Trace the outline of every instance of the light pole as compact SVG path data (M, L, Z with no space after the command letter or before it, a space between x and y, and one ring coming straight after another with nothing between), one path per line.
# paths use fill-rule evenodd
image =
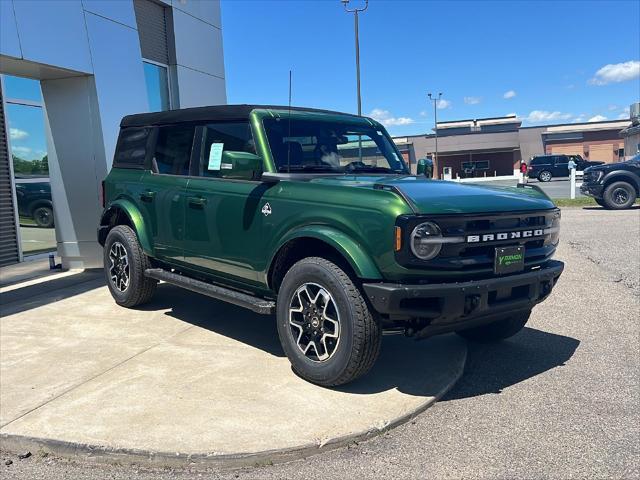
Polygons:
M360 74L359 42L359 23L358 16L360 12L364 12L368 7L368 1L370 0L365 0L364 7L358 8L349 9L348 6L350 0L341 0L346 12L350 13L354 13L355 31L355 39L356 61L357 85L357 97L358 115L362 115L361 108Z
M438 152L438 142L437 119L437 109L438 103L442 96L441 91L436 98L432 93L428 93L429 99L433 102L434 108L434 121L435 143L435 151L434 168L437 168Z

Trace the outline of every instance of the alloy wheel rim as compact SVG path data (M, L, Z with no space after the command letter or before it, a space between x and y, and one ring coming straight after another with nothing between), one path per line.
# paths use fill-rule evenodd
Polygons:
M110 262L109 273L111 283L118 291L123 292L127 290L130 280L130 268L128 260L128 255L126 249L122 243L118 242L114 242L111 247L109 253L109 258Z
M613 193L612 196L614 202L618 205L622 205L626 203L628 201L629 197L629 193L623 188L616 188Z
M48 224L50 216L48 211L45 209L39 209L37 213L37 216L41 224Z
M290 302L289 313L289 324L291 333L300 352L311 361L319 363L329 360L336 353L340 338L341 325L339 313L334 299L327 289L315 283L305 283L294 292Z
M542 180L544 181L548 181L550 180L551 176L548 172L543 172L541 175Z

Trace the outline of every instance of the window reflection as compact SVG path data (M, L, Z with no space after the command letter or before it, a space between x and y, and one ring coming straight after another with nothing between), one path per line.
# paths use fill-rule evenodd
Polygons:
M13 167L14 180L20 227L21 250L24 256L56 250L56 242L46 137L44 112L42 106L42 97L39 81L25 78L4 75L2 79L6 98L6 119L8 124L9 144Z
M170 109L170 102L168 76L167 67L145 62L143 62L149 107L150 111L162 111Z

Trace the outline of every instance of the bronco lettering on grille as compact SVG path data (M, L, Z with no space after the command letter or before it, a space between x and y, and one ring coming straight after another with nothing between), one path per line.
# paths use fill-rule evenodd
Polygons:
M476 243L497 241L537 237L544 235L544 229L536 229L534 230L530 230L506 232L484 234L480 235L468 235L466 238L467 243Z

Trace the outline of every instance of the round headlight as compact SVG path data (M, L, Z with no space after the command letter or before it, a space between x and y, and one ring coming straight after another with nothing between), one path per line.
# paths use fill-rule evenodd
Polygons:
M432 259L438 255L442 247L442 234L438 225L432 222L425 222L416 226L411 235L411 241L410 243L413 254L421 260L428 260Z

